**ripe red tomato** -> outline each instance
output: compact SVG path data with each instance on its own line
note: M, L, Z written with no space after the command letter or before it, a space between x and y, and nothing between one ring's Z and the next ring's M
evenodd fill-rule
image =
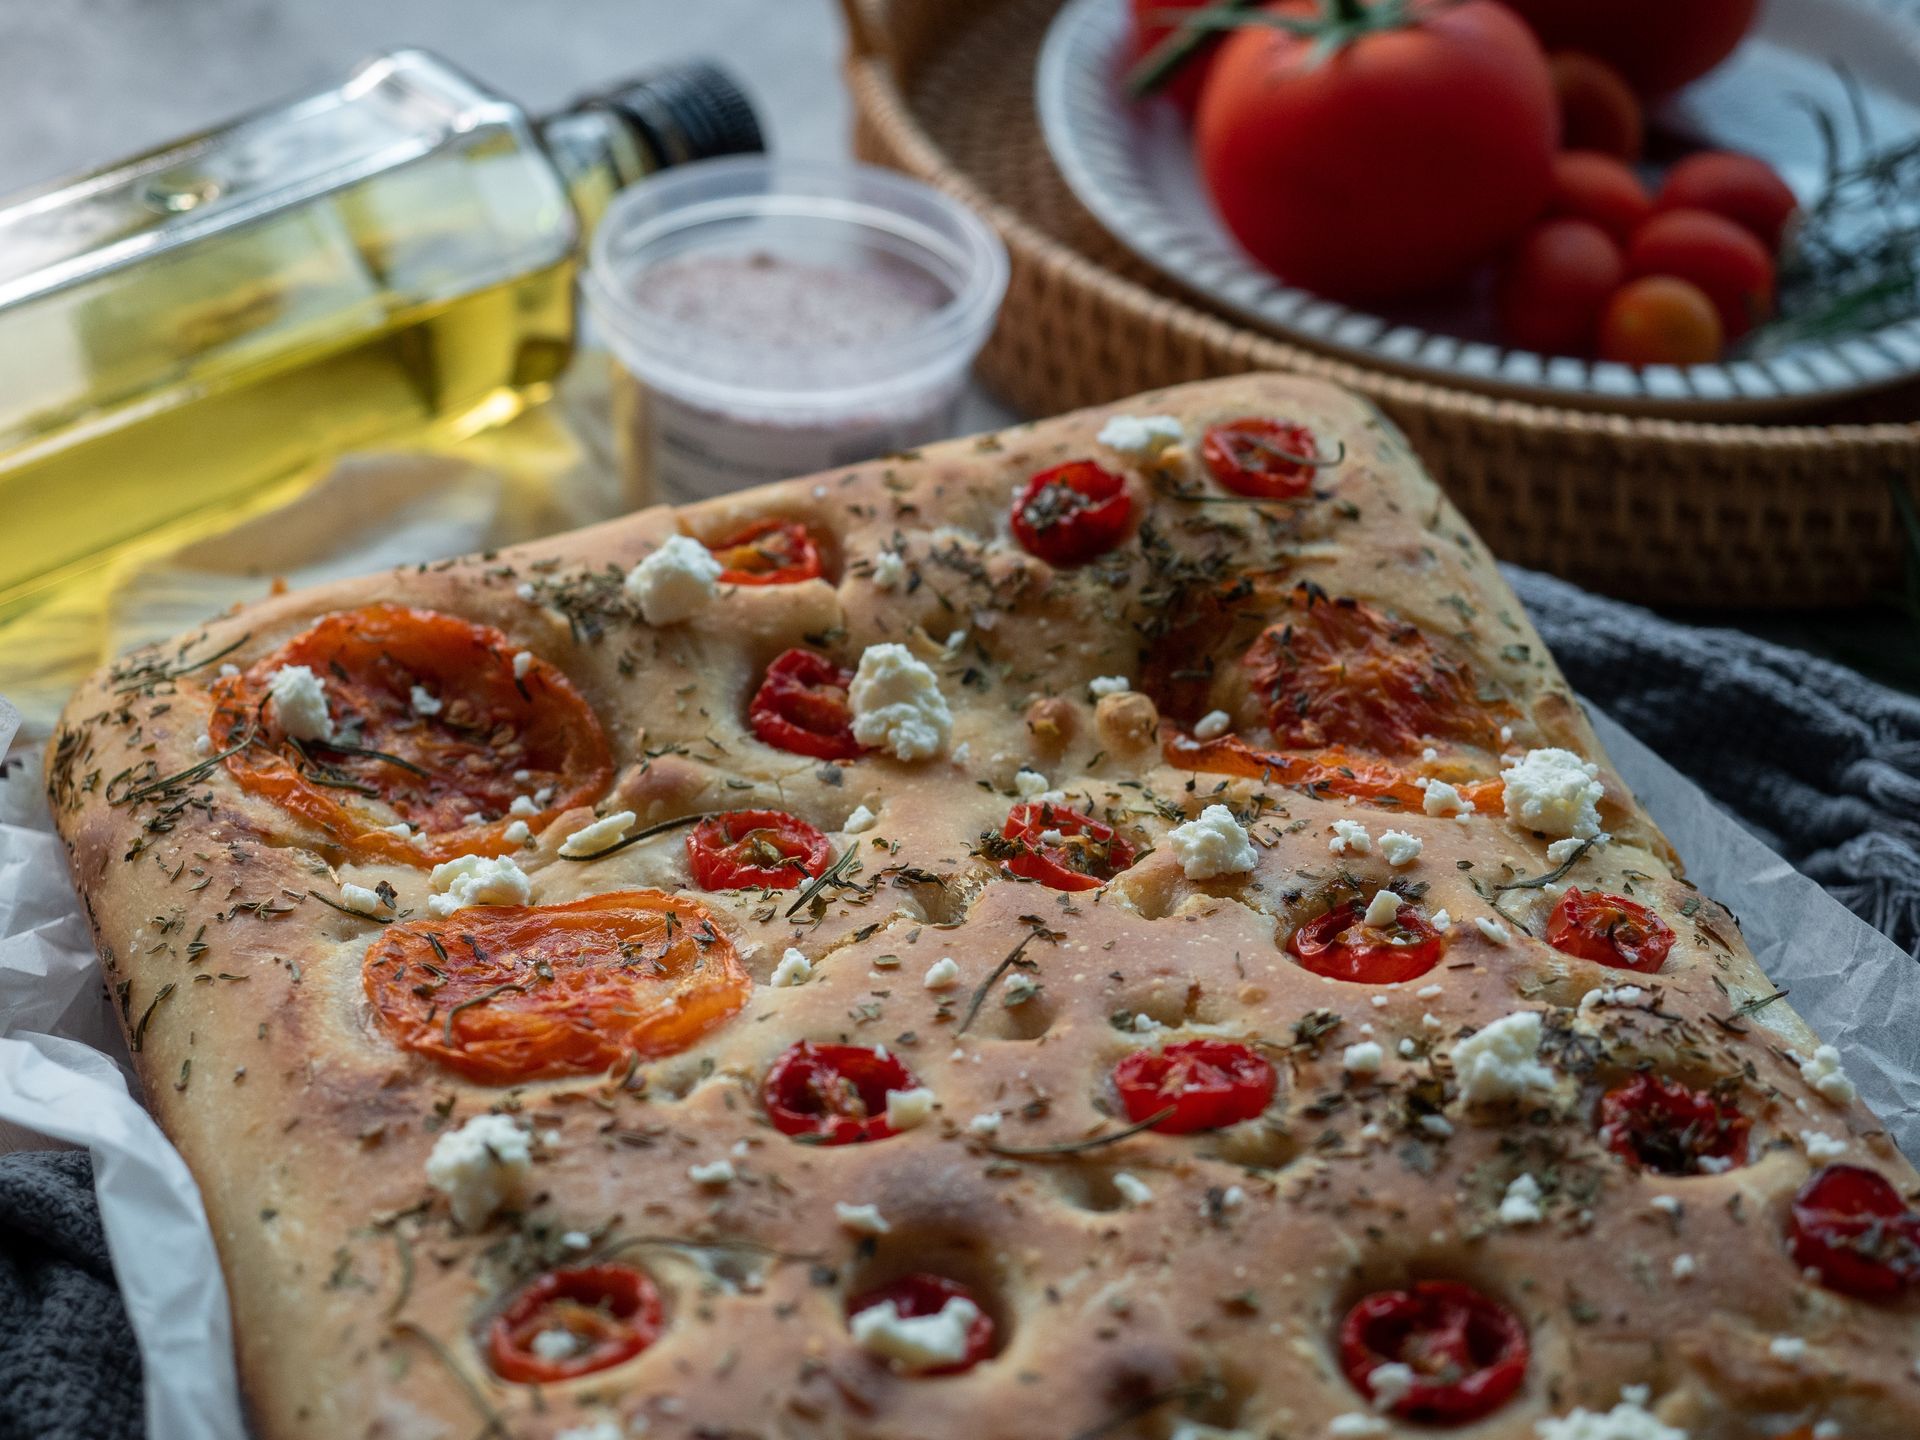
M1760 0L1505 0L1533 29L1547 48L1578 50L1598 57L1617 68L1642 94L1657 95L1672 91L1712 69L1733 51L1754 21Z
M1032 476L1016 497L1011 514L1011 529L1024 550L1059 568L1083 565L1112 549L1125 536L1134 509L1123 478L1086 459L1055 466Z
M1652 200L1632 168L1611 156L1589 151L1568 151L1556 156L1553 163L1553 191L1549 213L1587 220L1599 226L1623 247L1655 208Z
M1130 1121L1139 1123L1170 1109L1152 1128L1163 1133L1180 1134L1222 1128L1257 1117L1271 1101L1278 1081L1272 1064L1246 1045L1232 1041L1197 1040L1171 1043L1162 1048L1136 1051L1119 1060L1113 1071L1114 1083Z
M829 761L858 758L863 748L854 737L848 695L855 673L814 652L795 648L784 652L771 663L749 706L749 719L756 736L769 746Z
M1541 222L1524 236L1503 273L1497 298L1497 316L1501 336L1509 345L1550 354L1582 354L1590 350L1601 312L1625 277L1625 263L1617 244L1602 228L1584 219L1560 218Z
M1317 22L1317 37L1254 23L1232 34L1215 61L1195 125L1197 162L1223 221L1247 251L1286 282L1352 303L1390 300L1454 282L1512 238L1545 205L1558 135L1558 110L1544 54L1523 25L1492 0L1411 0L1405 25L1375 29L1303 0L1280 0L1265 12L1292 22Z
M1648 908L1622 896L1573 888L1566 891L1549 916L1546 938L1549 944L1562 952L1614 968L1630 969L1644 973L1658 973L1676 938L1671 928Z
M1561 112L1563 146L1569 150L1595 151L1626 160L1639 159L1644 137L1644 118L1640 102L1618 70L1596 57L1575 51L1562 51L1551 56L1549 63Z
M707 816L687 835L686 846L692 876L699 887L709 891L758 887L773 889L792 889L824 872L832 858L831 844L820 830L795 816L777 811L738 811Z
M1129 65L1137 63L1179 27L1161 18L1169 12L1207 8L1216 0L1131 0L1132 22ZM1217 36L1202 44L1172 75L1157 92L1172 100L1189 119L1193 116L1223 37Z
M1702 210L1676 209L1658 213L1636 232L1627 249L1628 270L1636 276L1665 275L1688 281L1705 293L1716 308L1726 339L1737 339L1772 312L1775 273L1771 258L1750 232L1723 216Z
M1722 326L1710 298L1696 286L1684 280L1662 275L1633 280L1616 292L1601 320L1598 351L1603 359L1634 365L1668 364L1679 365L1712 363L1720 357L1724 341Z
M1731 152L1705 151L1685 157L1668 171L1655 202L1661 210L1690 209L1708 211L1730 219L1750 231L1769 253L1778 253L1783 232L1798 203L1794 193L1771 166L1756 157Z

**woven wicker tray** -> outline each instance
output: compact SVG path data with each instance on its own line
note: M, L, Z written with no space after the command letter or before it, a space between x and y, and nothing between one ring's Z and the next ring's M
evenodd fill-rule
M1355 366L1242 327L1171 290L1124 251L1074 200L1052 164L1038 129L1031 92L1039 43L1061 0L843 0L850 27L849 81L855 104L857 153L935 184L983 212L1001 232L1012 254L1012 281L999 325L979 364L987 383L1028 414L1044 414L1208 376L1264 368L1320 375L1365 393L1391 415L1498 555L1606 592L1654 604L1795 608L1863 603L1895 588L1903 572L1904 544L1893 487L1920 498L1920 423L1920 391L1911 387L1781 424L1709 424L1620 416L1518 403Z

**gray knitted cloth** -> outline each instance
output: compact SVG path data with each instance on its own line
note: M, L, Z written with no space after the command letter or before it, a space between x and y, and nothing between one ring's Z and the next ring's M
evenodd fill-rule
M1732 631L1679 626L1630 605L1600 599L1543 575L1510 569L1507 573L1572 683L1835 896L1920 958L1920 701L1886 690L1839 666ZM0 1156L0 1440L135 1440L142 1430L138 1358L113 1285L84 1155Z

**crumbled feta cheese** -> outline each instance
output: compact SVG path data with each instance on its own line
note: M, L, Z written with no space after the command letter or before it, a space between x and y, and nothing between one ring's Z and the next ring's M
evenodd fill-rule
M469 906L490 905L525 906L531 899L530 878L508 858L465 855L438 865L430 872L429 883L435 893L428 898L427 907L431 915L442 918Z
M951 1296L937 1313L914 1317L902 1317L895 1301L889 1299L853 1314L849 1323L853 1341L867 1352L895 1362L908 1371L954 1364L965 1356L969 1330L981 1314L976 1304L962 1296Z
M1114 416L1107 420L1096 437L1099 444L1124 454L1142 458L1154 458L1171 445L1180 443L1184 438L1184 427L1177 418L1167 415L1136 416L1123 414Z
M1332 822L1333 837L1329 842L1328 848L1331 853L1365 855L1371 853L1373 841L1365 826L1352 820L1339 819Z
M1444 933L1452 927L1452 917L1447 909L1443 908L1434 912L1430 918L1429 922L1435 930Z
M540 815L540 807L532 796L522 794L514 797L509 806L508 814L512 816L527 817Z
M983 1112L972 1117L968 1123L968 1130L974 1134L989 1135L996 1133L1001 1126L1004 1117L998 1112Z
M1173 852L1187 878L1196 880L1252 871L1258 863L1258 853L1247 832L1224 805L1208 805L1198 818L1176 827L1168 836Z
M1128 1206L1136 1208L1150 1204L1152 1199L1152 1191L1146 1183L1127 1171L1117 1171L1112 1178L1115 1189Z
M1506 926L1497 921L1484 917L1475 917L1476 928L1488 941L1497 946L1505 946L1511 939L1511 933Z
M1817 1164L1838 1160L1847 1152L1848 1146L1845 1141L1832 1137L1821 1131L1802 1130L1800 1135L1809 1160Z
M1206 741L1217 739L1228 733L1232 726L1232 717L1227 711L1216 709L1205 714L1194 727L1193 734L1196 739Z
M1546 852L1548 861L1556 866L1569 860L1584 845L1589 843L1588 839L1576 837L1568 837L1550 842ZM1595 843L1602 843L1611 838L1604 831L1590 839Z
M643 619L651 626L667 626L688 620L710 604L716 592L716 582L725 567L702 543L684 535L673 535L629 571L624 581L625 592L638 604Z
M1833 1104L1844 1106L1857 1098L1857 1090L1843 1070L1838 1051L1832 1045L1820 1045L1811 1057L1795 1057L1805 1080L1818 1094Z
M404 821L379 828L381 832L403 839L412 839L413 831L411 825Z
M776 987L794 987L804 983L812 976L812 966L806 955L796 948L788 947L771 974L771 984Z
M933 671L898 643L884 643L867 647L862 656L849 693L855 738L864 745L880 748L905 761L925 759L945 752L951 739L952 717Z
M1406 832L1395 830L1387 830L1379 838L1381 854L1391 866L1399 867L1412 864L1422 852L1422 841L1417 837Z
M1363 913L1362 918L1367 925L1377 928L1383 928L1394 924L1402 901L1400 896L1390 890L1383 889L1376 892Z
M1384 1052L1380 1044L1372 1040L1346 1046L1343 1052L1342 1063L1344 1071L1357 1076L1378 1075L1384 1062Z
M537 596L536 586L530 582L523 582L516 587L515 592L518 598L524 602L533 602Z
M931 1119L935 1100L934 1092L925 1086L904 1090L893 1090L886 1093L885 1102L887 1123L895 1130L904 1130L918 1127Z
M1168 1028L1145 1011L1135 1013L1132 1027L1136 1033L1151 1033L1163 1030Z
M514 819L503 832L503 837L508 843L524 847L530 840L533 832L525 819Z
M1017 793L1022 799L1031 801L1046 793L1051 787L1046 775L1028 768L1023 767L1016 772L1014 779L1014 787Z
M464 1229L481 1229L496 1212L520 1199L531 1171L533 1139L529 1132L507 1116L487 1114L474 1117L459 1129L445 1132L438 1138L425 1165L428 1184L448 1197L454 1218Z
M1555 1073L1537 1058L1543 1030L1540 1012L1518 1011L1494 1021L1454 1046L1452 1060L1463 1100L1471 1105L1523 1098L1528 1091L1551 1089Z
M1649 1200L1650 1207L1670 1216L1677 1216L1682 1212L1683 1206L1681 1201L1677 1197L1669 1195L1656 1195Z
M614 1420L603 1418L585 1426L570 1427L556 1434L553 1440L627 1440L627 1434Z
M1454 1134L1454 1127L1444 1116L1430 1114L1419 1116L1419 1127L1430 1134L1440 1138L1445 1138Z
M1008 1007L1016 1007L1030 1001L1040 988L1040 984L1031 976L1023 972L1012 975L1007 981L1003 989L1004 1004Z
M836 1216L842 1227L856 1234L868 1236L876 1236L888 1233L891 1228L890 1223L884 1219L876 1205L836 1202L835 1207Z
M593 855L613 844L623 837L636 821L635 811L622 810L601 818L570 834L560 846L558 852L561 856L576 857Z
M723 1188L730 1185L737 1177L737 1172L730 1160L723 1158L707 1163L696 1163L690 1166L688 1172L689 1177L696 1185L713 1188Z
M576 1352L577 1338L568 1330L558 1327L539 1331L533 1338L530 1347L537 1357L550 1361L568 1358Z
M894 551L882 551L872 561L872 581L876 588L886 591L895 590L904 583L907 577L907 567L902 557Z
M1589 991L1582 996L1578 1009L1583 1012L1609 1006L1623 1006L1628 1007L1638 1005L1648 993L1640 986L1630 985L1611 988L1605 988Z
M1735 1162L1732 1158L1709 1155L1702 1155L1697 1157L1695 1162L1700 1172L1704 1174L1715 1175L1722 1174L1734 1168Z
M194 754L199 757L204 757L210 754L212 750L212 743L209 735L202 733L195 738L193 745Z
M1644 1408L1647 1392L1644 1387L1629 1387L1623 1391L1623 1399L1609 1412L1591 1412L1578 1407L1562 1418L1547 1417L1534 1422L1537 1440L1689 1440L1687 1432L1665 1424Z
M1502 1224L1510 1226L1525 1226L1540 1223L1546 1216L1541 1204L1542 1194L1539 1184L1532 1175L1523 1173L1515 1178L1506 1189L1497 1211L1497 1218Z
M1088 683L1089 694L1096 700L1115 694L1127 693L1131 688L1128 676L1097 676Z
M392 908L375 890L349 882L340 886L342 908L370 917L375 917Z
M1423 809L1426 814L1436 817L1456 816L1473 812L1475 808L1472 802L1461 795L1457 788L1447 782L1432 780L1423 787Z
M1808 1346L1805 1339L1797 1336L1777 1336L1769 1342L1768 1350L1771 1357L1790 1365L1798 1365L1805 1357Z
M1444 1022L1430 1012L1424 1012L1421 1017L1421 1024L1424 1029L1438 1031L1444 1028Z
M1372 1396L1372 1403L1376 1410L1385 1411L1393 1409L1412 1389L1417 1379L1416 1372L1409 1365L1398 1362L1387 1362L1375 1366L1367 1375L1367 1384Z
M306 666L281 666L268 680L268 697L273 702L282 730L292 739L330 741L335 730L327 707L326 682Z
M220 678L232 678L240 673L239 667L231 662L221 664L217 673Z
M860 804L846 817L841 828L844 833L853 834L863 833L876 823L877 817L866 805Z
M516 681L524 680L531 669L535 658L530 651L522 650L514 654L511 661L513 675Z
M1331 1440L1370 1440L1370 1437L1384 1436L1390 1433L1390 1428L1386 1421L1377 1416L1361 1412L1348 1412L1336 1416L1328 1423L1327 1434Z
M1552 835L1582 839L1597 837L1601 833L1597 805L1605 791L1598 779L1598 766L1563 748L1532 749L1515 765L1502 771L1505 810L1509 819L1529 829Z
M1675 1255L1670 1267L1670 1273L1675 1280L1683 1283L1693 1277L1697 1272L1698 1267L1694 1256L1688 1253Z
M1445 987L1437 983L1431 983L1422 987L1415 992L1416 998L1427 999L1437 998L1445 993Z
M951 957L942 957L931 964L925 973L924 982L925 988L932 990L948 988L957 982L960 972L958 965Z

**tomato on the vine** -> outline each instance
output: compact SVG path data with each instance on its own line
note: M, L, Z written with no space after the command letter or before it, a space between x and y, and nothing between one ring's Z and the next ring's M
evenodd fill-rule
M1653 212L1654 203L1636 173L1625 163L1611 156L1589 151L1568 151L1554 157L1551 214L1586 220L1606 231L1622 247Z
M1769 253L1777 253L1787 224L1799 204L1796 195L1770 165L1754 156L1722 151L1702 151L1682 158L1666 173L1656 199L1660 209L1697 209L1721 215L1748 229Z
M1576 51L1562 51L1551 55L1549 63L1561 109L1562 145L1569 151L1595 151L1627 161L1639 159L1644 137L1644 118L1639 100L1618 70L1597 57Z
M1727 340L1737 339L1772 312L1775 280L1773 262L1765 249L1748 230L1723 216L1705 210L1675 209L1659 212L1636 231L1627 249L1628 271L1637 276L1671 276L1695 285L1712 301Z
M1590 350L1601 313L1625 276L1625 264L1618 246L1600 226L1584 219L1558 218L1540 222L1524 235L1502 273L1497 298L1497 317L1501 338L1509 345L1550 354L1580 354Z
M1713 363L1721 356L1725 336L1720 320L1711 300L1698 286L1672 276L1658 275L1631 281L1615 293L1601 319L1598 350L1602 358L1636 366L1658 364L1684 365Z
M1505 0L1532 28L1550 50L1576 50L1606 60L1643 94L1665 94L1708 72L1731 53L1753 23L1760 0Z

